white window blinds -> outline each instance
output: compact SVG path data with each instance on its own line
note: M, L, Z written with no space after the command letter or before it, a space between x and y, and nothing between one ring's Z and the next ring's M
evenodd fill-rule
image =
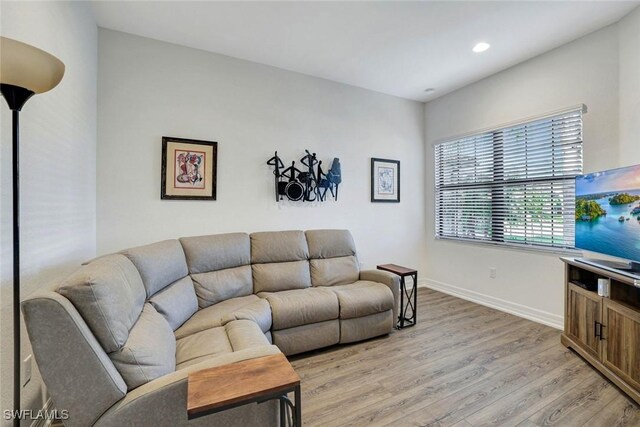
M583 106L564 112L441 143L435 146L435 230L437 238L470 240L498 244L522 245L552 248L574 248L575 177L582 173L582 120Z

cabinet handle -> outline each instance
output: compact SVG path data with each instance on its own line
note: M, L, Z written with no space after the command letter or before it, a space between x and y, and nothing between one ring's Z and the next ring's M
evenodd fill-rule
M606 340L606 339L603 335L603 330L605 327L604 325L600 323L600 339L602 340Z
M597 338L601 337L600 336L598 327L599 323L600 322L595 321L594 324L594 336Z

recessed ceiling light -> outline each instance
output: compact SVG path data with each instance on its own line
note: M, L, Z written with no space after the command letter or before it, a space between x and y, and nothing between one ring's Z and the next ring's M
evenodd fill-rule
M430 94L436 91L435 90L434 88L428 88L424 90L425 93Z
M490 44L485 42L480 42L475 45L472 50L476 53L480 53L485 51L489 49L490 48Z

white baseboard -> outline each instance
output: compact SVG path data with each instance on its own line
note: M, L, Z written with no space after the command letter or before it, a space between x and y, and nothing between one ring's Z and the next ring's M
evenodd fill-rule
M491 296L430 279L422 279L418 281L418 287L424 287L439 291L450 295L521 317L539 323L558 329L562 330L564 326L564 317L558 315L519 304Z

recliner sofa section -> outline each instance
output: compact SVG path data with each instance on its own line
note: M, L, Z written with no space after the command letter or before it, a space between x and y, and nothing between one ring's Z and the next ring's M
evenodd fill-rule
M181 238L129 249L92 260L62 282L55 292L42 292L24 300L22 308L37 363L56 408L70 410L66 425L204 425L213 422L223 425L272 425L278 419L274 402L240 407L188 422L186 414L186 382L190 372L281 352L291 355L336 344L353 342L389 333L397 317L399 281L393 274L377 270L360 271L353 239L347 230L313 230L227 234Z

